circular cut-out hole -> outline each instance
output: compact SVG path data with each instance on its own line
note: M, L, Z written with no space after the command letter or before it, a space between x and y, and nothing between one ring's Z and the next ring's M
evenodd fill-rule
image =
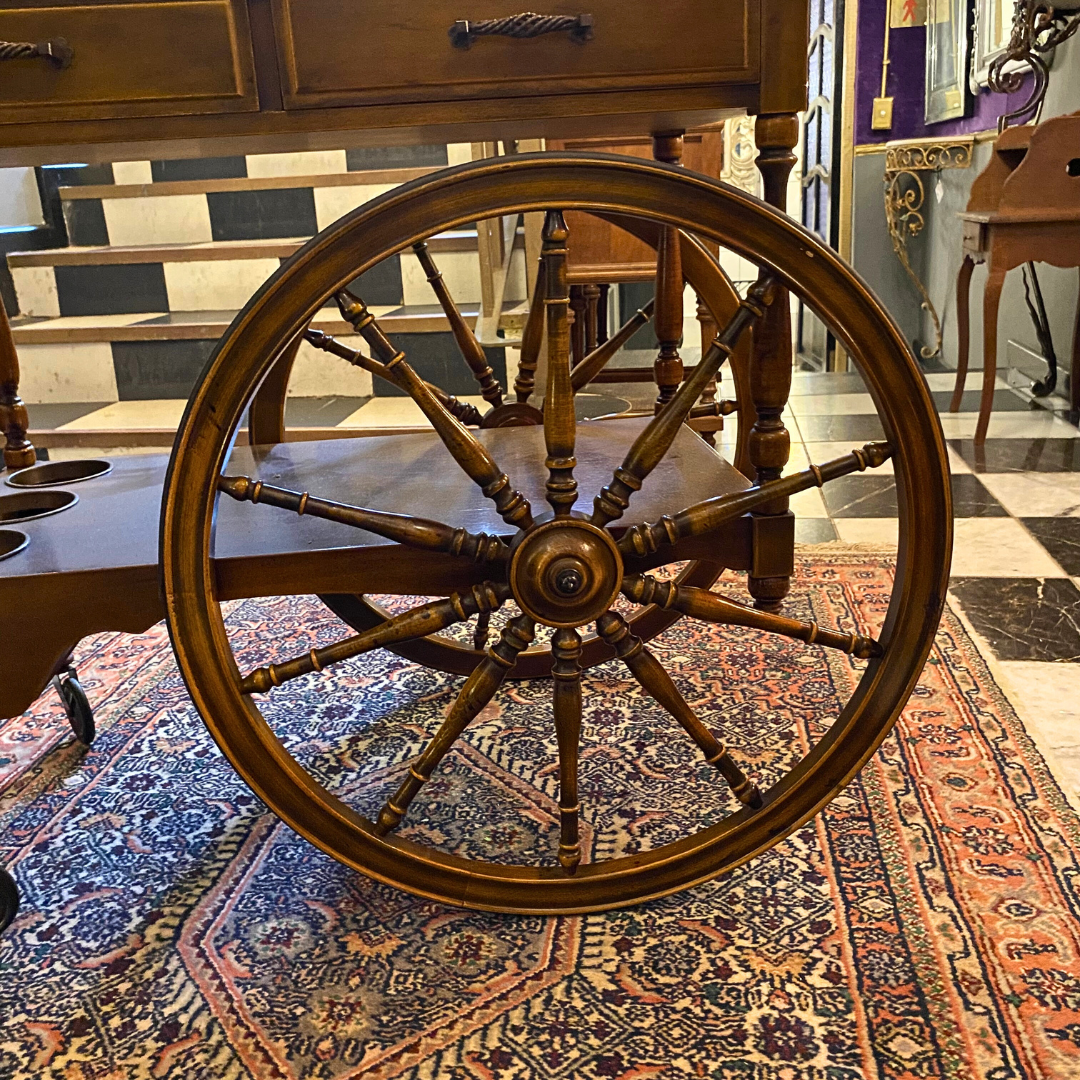
M78 500L78 496L71 492L50 490L46 491L30 491L0 496L0 525L29 521L55 514L72 507Z
M29 537L24 533L18 530L8 529L0 529L0 561L18 553L26 548L29 543Z
M50 462L45 462L16 472L7 478L6 482L9 486L19 488L39 488L76 483L106 475L112 470L111 462L101 459L82 459Z
M1080 177L1080 157L1076 157L1068 161L1066 167L1067 174L1071 177Z

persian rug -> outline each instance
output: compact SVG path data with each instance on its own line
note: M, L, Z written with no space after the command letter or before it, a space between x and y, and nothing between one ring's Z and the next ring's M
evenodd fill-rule
M186 695L162 627L141 636L102 635L82 645L81 674L97 710L100 737L88 752L72 744L54 694L0 729L0 857L24 892L23 911L0 943L0 1076L14 1080L178 1080L182 1078L488 1080L696 1077L755 1080L1066 1080L1080 1075L1080 824L958 620L947 611L927 668L896 729L857 780L815 820L744 868L680 895L613 913L554 918L501 916L447 908L356 876L296 836L250 795L210 740ZM826 729L859 676L860 661L765 634L681 621L654 645L684 693L760 781L767 784ZM548 683L512 683L481 715L418 801L410 833L449 850L519 862L551 859L557 837L557 780ZM668 719L614 662L587 674L581 781L588 858L646 849L729 811L728 796ZM274 691L264 709L270 723L312 771L362 811L373 813L443 713L460 682L380 652ZM821 552L801 561L790 610L820 622L872 631L880 625L892 581L889 563L870 553ZM229 607L227 622L243 669L335 640L344 628L314 597L245 601Z

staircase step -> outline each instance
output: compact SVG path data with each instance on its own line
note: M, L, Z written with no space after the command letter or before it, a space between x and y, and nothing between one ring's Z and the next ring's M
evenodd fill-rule
M76 246L130 245L293 238L313 235L357 206L401 184L439 170L436 166L364 171L330 174L168 181L152 183L72 186L59 188L70 241Z
M10 253L8 261L20 312L25 316L50 317L184 313L242 307L279 265L307 242L301 237L287 239L228 241L201 243L76 247ZM431 304L437 301L414 254L407 252L384 261L354 284L369 303L394 306ZM435 236L428 242L453 296L465 304L478 302L481 290L476 230L460 230ZM516 255L507 295L516 299L524 296L524 254ZM525 240L520 230L515 247L523 253Z

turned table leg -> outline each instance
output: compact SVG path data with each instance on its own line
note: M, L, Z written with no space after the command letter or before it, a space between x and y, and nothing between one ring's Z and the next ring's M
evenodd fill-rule
M1078 290L1077 306L1074 327L1074 333L1071 366L1070 371L1070 406L1073 413L1080 412L1080 290Z
M984 296L983 329L984 340L983 345L983 385L978 420L974 440L975 444L980 445L985 443L995 390L997 363L997 326L1000 297L1007 271L1003 268L991 268L986 284Z
M18 393L20 373L17 356L7 315L2 303L0 303L0 432L6 437L3 453L5 467L12 470L29 467L36 462L36 454L33 446L26 436L29 421L26 408Z
M790 437L781 418L790 393L792 370L792 337L788 292L779 290L754 334L751 368L751 385L757 418L750 435L749 454L758 485L781 477L790 453ZM756 117L755 136L759 154L757 164L763 178L765 201L783 211L786 207L787 183L790 172L797 160L793 150L798 140L799 124L795 114L771 114ZM748 587L758 609L774 613L779 611L790 586L790 578L786 576L757 577L750 575ZM783 497L753 512L755 519L788 514L788 499Z
M684 283L681 259L681 248L678 230L671 226L662 226L660 233L657 257L654 328L660 350L654 365L654 376L658 391L655 407L657 411L673 397L683 379L684 367L679 352L683 334L683 295ZM673 164L681 164L683 149L683 132L670 132L653 135L653 153L656 160Z
M974 268L974 262L970 255L965 255L957 279L956 293L957 307L958 351L956 382L949 408L949 412L957 412L960 408L965 387L968 367L970 330L969 297L971 276Z

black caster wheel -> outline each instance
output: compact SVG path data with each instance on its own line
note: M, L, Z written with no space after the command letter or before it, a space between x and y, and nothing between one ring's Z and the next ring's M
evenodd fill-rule
M18 890L14 880L7 871L0 869L0 933L4 932L14 919L19 909L20 902Z
M86 694L78 680L76 669L69 667L66 671L56 676L54 682L63 704L72 729L78 741L87 746L93 743L96 733L93 711Z

